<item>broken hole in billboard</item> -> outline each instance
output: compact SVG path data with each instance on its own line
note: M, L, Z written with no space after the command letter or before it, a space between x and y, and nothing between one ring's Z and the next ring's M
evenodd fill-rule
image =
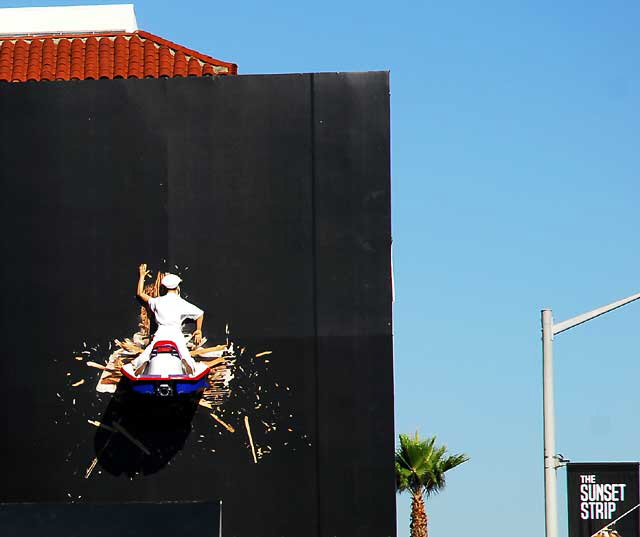
M85 341L80 351L74 353L65 372L67 393L57 395L64 409L61 426L71 419L86 420L88 437L93 443L94 457L78 467L75 450L71 447L66 461L74 466L73 472L78 478L91 479L102 473L134 479L158 472L173 462L188 441L200 447L203 456L215 457L223 441L245 451L247 464L258 464L279 448L293 451L312 447L311 438L296 425L293 409L281 407L282 402L292 395L291 388L281 383L270 371L271 358L277 359L277 349L250 349L232 338L230 324L225 324L223 337L211 342L203 334L198 344L194 343L194 331L186 331L183 335L189 354L196 363L196 371L183 370L158 374L150 366L157 358L167 359L172 354L179 358L176 348L163 340L161 348L152 348L150 363L136 372L133 363L153 341L154 319L147 306L140 306L138 330L129 337L109 339L107 344L89 346ZM144 288L151 298L160 296L162 273L158 273L154 283ZM194 423L195 415L206 415L204 430L201 419ZM83 443L76 440L75 448Z

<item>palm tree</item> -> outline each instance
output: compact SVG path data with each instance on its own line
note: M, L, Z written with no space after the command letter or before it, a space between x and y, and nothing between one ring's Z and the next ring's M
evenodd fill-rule
M446 455L447 450L446 446L436 446L436 437L428 437L424 440L420 439L416 431L415 436L399 434L400 446L395 455L396 487L398 492L408 491L412 497L410 532L411 537L428 537L427 518L424 507L424 495L429 496L438 492L445 487L445 473L470 459L466 454Z

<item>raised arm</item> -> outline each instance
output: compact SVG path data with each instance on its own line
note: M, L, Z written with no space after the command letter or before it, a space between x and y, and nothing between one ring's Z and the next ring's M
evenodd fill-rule
M137 285L137 296L146 303L148 303L151 297L144 292L144 279L151 273L147 269L147 265L142 263L139 267L139 277Z

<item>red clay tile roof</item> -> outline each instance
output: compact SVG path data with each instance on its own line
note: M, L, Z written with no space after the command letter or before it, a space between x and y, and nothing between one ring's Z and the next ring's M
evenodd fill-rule
M11 82L129 78L149 78L224 75L237 75L237 65L212 58L143 31L132 33L92 34L65 36L33 36L0 38L0 81Z

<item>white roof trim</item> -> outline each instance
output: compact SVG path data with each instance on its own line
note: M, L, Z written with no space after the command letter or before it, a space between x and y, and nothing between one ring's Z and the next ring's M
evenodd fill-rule
M13 8L0 9L0 36L56 35L89 33L134 32L138 30L133 4L114 5L51 7Z

